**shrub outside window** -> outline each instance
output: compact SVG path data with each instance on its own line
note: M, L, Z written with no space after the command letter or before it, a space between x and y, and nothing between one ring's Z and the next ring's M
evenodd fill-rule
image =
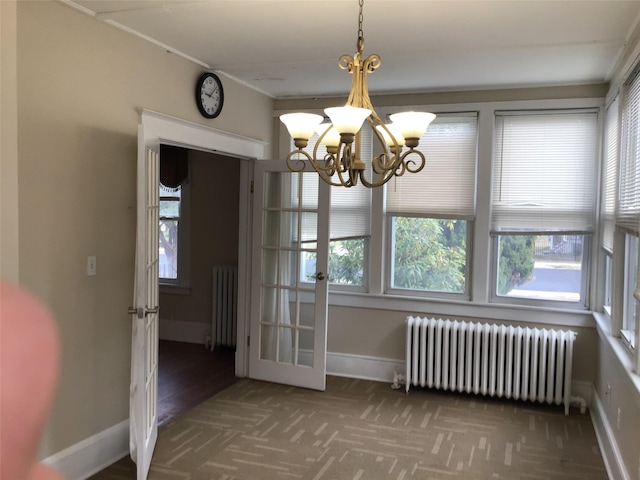
M429 218L393 216L391 220L392 224L392 257L391 288L411 290L453 293L465 294L467 254L467 222L463 220L446 220Z

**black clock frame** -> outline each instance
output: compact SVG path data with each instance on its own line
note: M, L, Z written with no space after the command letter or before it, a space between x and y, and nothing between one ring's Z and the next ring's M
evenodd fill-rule
M215 118L221 113L223 107L224 101L224 93L222 83L219 77L214 73L210 72L206 72L201 75L196 83L195 94L196 103L199 111L203 117L210 119ZM217 110L213 114L209 114L205 109L202 103L201 99L202 87L207 78L211 77L217 84L219 89L220 95L220 101Z

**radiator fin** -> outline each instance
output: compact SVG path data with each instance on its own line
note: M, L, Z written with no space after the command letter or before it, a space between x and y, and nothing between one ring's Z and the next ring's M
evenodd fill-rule
M432 318L408 317L406 321L406 392L411 385L446 390L546 403L564 404L566 415L569 411L573 350L576 333L569 330L544 329Z
M236 347L237 325L237 266L213 266L212 307L212 335L211 350L216 346Z

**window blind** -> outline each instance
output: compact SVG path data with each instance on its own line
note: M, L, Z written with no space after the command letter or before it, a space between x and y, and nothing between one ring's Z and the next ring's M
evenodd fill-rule
M370 237L371 211L371 190L359 184L354 187L347 188L343 187L331 187L330 220L330 240ZM302 205L315 205L318 192L319 176L314 172L304 175L303 179L304 183ZM360 156L367 165L370 173L370 168L372 152L372 130L366 122L361 130L360 149ZM315 239L315 225L312 230L308 225L303 225L303 240ZM318 134L314 133L305 149L312 156L313 150L319 138ZM325 145L319 144L317 152L318 159L322 159L327 154ZM293 195L297 194L294 186ZM311 166L306 169L312 171Z
M625 85L625 93L623 102L622 131L620 149L618 208L616 214L616 225L633 234L638 235L640 218L640 163L639 159L640 153L640 75L636 74L630 82Z
M496 114L494 142L492 199L492 233L545 232L561 231L583 233L593 232L596 194L597 126L597 115L595 111L574 110L570 111L527 112L500 112Z
M386 187L386 213L453 219L462 219L473 220L475 213L475 194L477 147L477 112L463 114L439 114L422 137L418 149L425 155L426 161L424 169L416 174L407 173L390 181Z
M619 141L618 137L619 129L619 97L616 97L607 108L605 123L605 144L602 200L601 205L601 241L602 247L611 253L613 250L613 243L615 224L615 216L618 158L618 151Z

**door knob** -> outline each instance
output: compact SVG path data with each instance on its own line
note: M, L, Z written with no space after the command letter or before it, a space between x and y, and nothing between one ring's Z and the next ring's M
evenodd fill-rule
M323 279L324 281L326 277L324 273L322 272L318 272L315 276L316 279L322 281Z
M157 306L153 308L141 308L129 307L127 311L129 313L127 314L137 315L138 318L143 318L143 317L153 313L158 313L159 309Z

